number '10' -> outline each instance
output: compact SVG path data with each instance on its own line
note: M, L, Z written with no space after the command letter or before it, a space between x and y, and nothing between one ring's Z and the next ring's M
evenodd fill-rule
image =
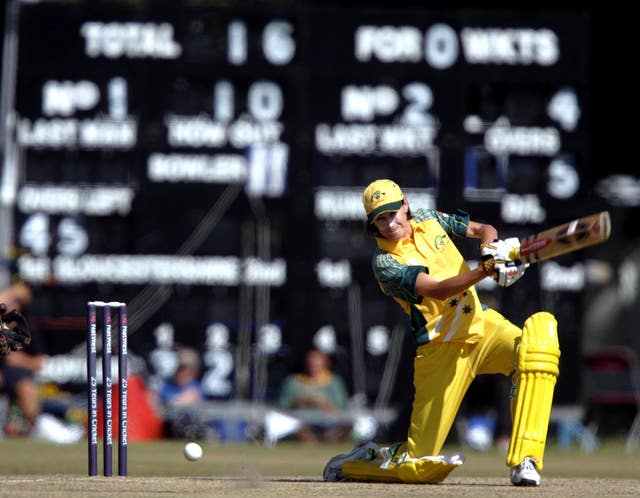
M284 104L282 91L278 84L272 81L264 80L259 80L248 86L247 93L247 100L246 107L250 115L257 121L262 122L278 120L282 113ZM213 93L213 115L216 120L223 123L227 123L233 120L235 115L235 89L233 83L227 80L219 80L214 84Z

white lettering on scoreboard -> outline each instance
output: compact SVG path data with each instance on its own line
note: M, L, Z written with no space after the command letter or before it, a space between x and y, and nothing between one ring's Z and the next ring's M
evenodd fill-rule
M417 63L424 61L433 68L443 70L455 65L462 51L465 61L470 64L494 64L551 66L559 60L560 52L558 36L550 29L478 27L464 27L459 34L447 24L438 23L429 27L423 32L415 26L395 26L387 25L379 26L365 25L357 28L355 34L355 59L361 62L404 63Z
M346 124L340 123L332 125L325 123L320 123L316 126L315 141L317 149L325 155L373 155L378 154L403 157L422 156L433 146L436 130L433 126L379 125Z
M91 187L85 186L73 186L48 184L42 185L27 184L20 189L18 196L18 206L23 213L45 212L51 214L83 214L97 216L104 216L116 214L125 215L131 212L134 190L129 186L104 185Z
M560 132L555 127L517 126L511 126L509 122L506 118L500 118L485 132L484 143L487 151L495 155L505 154L528 155L553 156L559 152L561 147Z
M170 23L111 22L105 23L92 21L81 24L80 33L85 41L85 54L91 58L104 57L112 59L122 58L142 58L175 59L181 55L182 47L174 39L174 28Z
M78 257L73 257L60 255L53 258L25 255L18 258L18 269L21 277L30 282L41 283L53 280L62 285L73 285L94 282L125 284L181 284L204 285L237 286L242 284L256 286L280 287L286 283L287 273L287 264L281 257L266 261L258 258L249 258L243 259L233 256L184 256L162 255L113 255L85 254Z
M91 109L96 106L100 99L100 92L97 84L93 82L85 80L77 81L60 81L48 80L43 86L42 98L43 102L43 113L47 116L57 115L68 116L73 114L77 111L85 111Z
M278 121L260 122L253 122L247 119L240 119L230 124L213 120L207 116L188 116L168 115L165 119L167 130L167 143L174 147L213 147L217 148L230 145L236 148L242 148L255 144L272 143L278 141L284 129L284 125Z
M73 118L68 119L58 118L49 119L41 118L33 120L24 117L17 123L17 141L21 146L35 148L70 149L80 148L89 150L94 149L118 149L131 150L137 143L137 120L132 118L119 120L100 118L78 120Z
M154 153L149 156L147 163L147 175L150 181L175 183L182 182L223 183L241 183L247 179L249 166L246 158L239 154L224 154L212 155L196 154L192 155L175 153L169 154Z
M325 220L359 220L364 221L364 215L362 207L362 191L360 187L327 187L319 187L314 194L314 207L315 215L318 219ZM404 193L410 201L412 208L435 209L435 199L432 193L427 189L404 188Z
M322 287L337 288L346 288L351 284L352 280L351 264L346 258L338 261L332 261L327 258L324 258L316 264L315 270L318 282Z

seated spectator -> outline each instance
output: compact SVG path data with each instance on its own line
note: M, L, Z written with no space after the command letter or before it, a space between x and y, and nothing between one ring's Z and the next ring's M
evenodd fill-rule
M172 378L164 382L158 394L161 402L165 405L182 406L186 406L203 401L205 397L203 391L200 379L200 370L201 366L199 353L193 348L182 347L177 352L178 358L178 362L176 370Z
M205 439L210 430L198 410L196 405L206 400L200 379L201 362L198 351L188 347L180 347L177 351L178 362L173 376L162 384L157 394L167 425L168 433L173 437L191 439Z
M317 349L312 349L305 355L305 368L304 372L287 376L283 383L278 403L280 407L291 411L294 416L298 414L303 423L297 434L299 441L307 443L313 443L321 441L330 442L337 442L344 441L350 434L352 424L333 424L321 423L323 419L329 421L325 414L338 413L346 410L348 405L348 394L343 379L331 371L331 361L328 355Z

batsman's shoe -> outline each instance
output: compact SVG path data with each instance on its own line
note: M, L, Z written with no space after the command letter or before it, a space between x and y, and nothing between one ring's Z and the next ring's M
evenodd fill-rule
M511 481L514 486L538 486L540 482L540 475L532 458L527 457L517 466L511 468Z
M356 446L350 453L337 455L330 459L324 469L323 474L324 481L331 482L335 482L344 480L344 477L342 473L342 467L345 462L356 460L370 461L374 459L379 449L375 443L371 442L368 442L364 444Z

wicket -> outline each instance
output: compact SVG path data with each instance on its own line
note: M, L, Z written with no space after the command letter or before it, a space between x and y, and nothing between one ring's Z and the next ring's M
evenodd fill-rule
M98 324L97 307L102 309L102 388L103 428L103 476L112 476L113 422L111 357L112 309L118 309L118 371L119 393L118 464L118 476L127 476L127 458L128 396L127 379L128 375L127 364L127 304L120 302L89 301L87 305L87 325L88 329L87 346L88 443L88 476L98 476L98 396L97 361L97 334Z

